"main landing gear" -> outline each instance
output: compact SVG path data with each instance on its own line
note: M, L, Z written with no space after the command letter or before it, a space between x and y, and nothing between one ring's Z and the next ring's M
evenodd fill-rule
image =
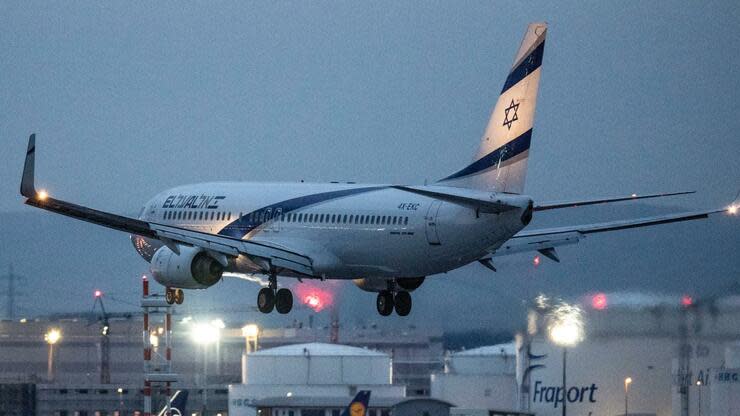
M279 314L287 314L292 310L293 300L292 292L286 288L277 289L277 279L275 274L271 274L268 287L260 289L257 299L257 306L261 313L270 313L275 308Z
M176 304L181 305L184 301L184 297L185 295L183 289L167 287L165 293L165 299L167 303L171 305Z
M395 282L391 281L388 284L388 289L379 292L377 296L376 305L378 313L383 316L388 316L392 313L394 309L399 316L406 316L410 313L412 306L412 300L409 292L402 290L397 290Z

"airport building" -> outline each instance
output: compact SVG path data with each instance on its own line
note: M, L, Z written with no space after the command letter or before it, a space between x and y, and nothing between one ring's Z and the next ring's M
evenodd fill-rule
M624 294L595 294L579 300L582 336L566 347L555 343L553 319L561 303L538 297L514 342L445 353L440 332L413 329L384 330L373 327L343 328L338 337L331 327L313 328L299 324L286 328L260 328L250 335L243 322L233 324L211 319L201 322L180 315L174 324L172 363L179 380L172 388L189 390L188 414L204 414L278 416L334 416L361 389L373 390L369 416L416 414L468 416L513 415L561 416L564 396L568 415L740 416L740 295L698 301L689 298ZM44 319L0 322L0 412L6 415L25 414L77 416L136 414L142 410L143 394L142 321L139 315L129 314L110 319L107 335L110 359L104 364L100 321L84 315ZM168 393L160 386L154 388L154 409L161 408ZM152 324L152 345L161 343L162 331ZM52 336L50 329L59 329L55 342L44 341ZM160 344L153 347L154 354L166 354Z

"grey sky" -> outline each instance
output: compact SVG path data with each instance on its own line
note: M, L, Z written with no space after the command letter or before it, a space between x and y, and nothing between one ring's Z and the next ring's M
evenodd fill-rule
M18 187L28 133L37 132L37 180L55 196L110 211L133 214L149 198L166 187L209 180L308 181L351 180L363 182L417 183L445 176L470 162L528 22L545 20L550 23L526 191L541 201L669 190L699 190L698 195L669 202L676 208L724 206L740 188L740 114L737 95L740 90L740 8L736 2L601 2L586 6L581 2L330 2L138 3L4 2L0 5L0 212L34 210L23 206ZM416 322L453 326L513 323L507 314L540 290L569 295L595 290L717 291L737 277L737 227L727 218L596 238L561 251L564 263L532 269L530 255L501 259L497 275L475 264L430 281L415 298ZM29 311L89 308L90 299L72 297L99 287L128 295L135 304L138 274L147 270L123 234L40 214L1 217L0 271L12 261L36 288L57 287L66 303L49 298L34 300ZM188 294L193 305L209 305L219 296L251 306L257 286L228 280L212 290ZM375 321L374 297L345 283L346 293L358 300L345 306ZM429 321L441 310L456 312L461 304L492 318L478 322L455 312L444 322ZM542 219L550 224L609 219L590 211L586 217L578 211ZM651 213L641 209L606 213L616 215Z
M281 2L172 4L0 2L0 139L3 145L0 211L23 210L17 188L27 134L38 132L38 177L56 196L119 212L135 212L144 201L164 187L207 180L348 180L415 184L447 175L470 161L528 21L546 20L550 23L527 188L537 198L553 199L658 190L695 189L712 204L726 203L740 186L738 89L740 61L740 9L735 2L606 2L587 7L579 3L545 2L525 5L514 2Z

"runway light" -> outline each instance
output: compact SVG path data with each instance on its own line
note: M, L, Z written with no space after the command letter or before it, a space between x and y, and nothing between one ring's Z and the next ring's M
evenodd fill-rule
M326 287L314 285L310 283L304 283L295 287L296 296L300 303L311 309L315 312L320 312L333 304L334 300L334 293L331 287Z
M608 299L605 293L597 293L592 297L591 301L591 305L593 309L600 310L605 310L608 306Z
M101 290L95 290L94 293L94 297L96 298L100 298L103 294Z
M689 307L693 305L694 301L692 297L689 295L683 295L681 298L681 305L685 307Z
M46 190L39 190L37 193L37 199L42 201L47 199L48 198L48 194Z
M636 196L637 198L637 194L633 193L632 195L631 193L631 197L635 198Z
M535 267L539 266L541 261L540 256L535 256L533 260L533 264Z

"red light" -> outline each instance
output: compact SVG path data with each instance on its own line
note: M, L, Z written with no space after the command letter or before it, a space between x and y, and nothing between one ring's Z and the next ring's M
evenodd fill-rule
M318 312L332 305L335 297L334 293L333 286L327 282L320 285L307 282L295 286L294 291L301 303L316 312Z
M535 256L533 260L533 265L536 266L534 267L539 266L541 259L540 261L540 256Z
M592 297L591 304L594 309L599 310L603 310L607 308L608 304L608 300L606 294L602 293L597 293Z
M102 291L100 290L95 290L94 293L94 297L98 298L102 296Z
M685 307L689 307L693 305L694 301L692 297L689 295L683 295L681 299L681 305Z

